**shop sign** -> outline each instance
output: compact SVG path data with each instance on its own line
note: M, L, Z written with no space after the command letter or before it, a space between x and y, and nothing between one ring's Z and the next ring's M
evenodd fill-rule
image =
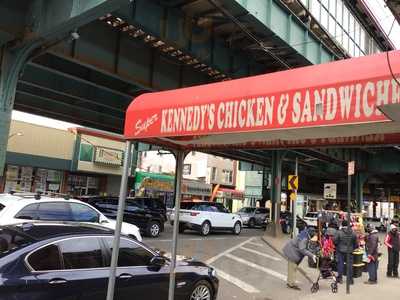
M142 182L140 188L138 189L142 188L146 189L153 190L168 192L173 192L174 190L174 183L173 181L169 181L159 180L151 178L145 178Z
M95 163L99 163L111 165L116 166L122 166L123 164L123 156L124 152L122 150L105 148L103 147L96 147L95 150L95 154L94 161Z
M212 190L212 186L208 184L200 182L188 181L184 180L182 184L182 193L185 194L195 195L202 196L211 196Z
M226 189L222 190L219 190L216 195L217 198L234 199L239 200L243 200L244 198L244 193L240 191L235 190L231 190Z
M337 197L337 184L333 183L325 183L324 186L324 198L327 199L336 199Z

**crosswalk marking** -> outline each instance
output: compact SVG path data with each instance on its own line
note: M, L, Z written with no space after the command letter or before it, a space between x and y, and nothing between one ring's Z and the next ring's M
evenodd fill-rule
M281 261L281 259L270 255L268 254L257 251L250 248L248 248L243 246L238 249L240 249L251 253L256 254L260 256L262 256L275 261Z
M235 246L224 251L213 257L212 257L205 262L207 264L211 264L220 258L241 247L247 243L253 240L253 238L251 238Z
M217 274L218 277L222 278L231 283L235 285L241 289L248 293L260 293L260 290L259 290L251 285L231 275L226 273L219 269L213 268L216 270Z
M266 273L274 277L283 281L286 281L287 277L284 275L271 269L257 265L257 264L250 262L241 258L228 253L229 254L225 254L225 257L229 258L238 262L244 264L248 266Z
M266 245L267 244L263 244L255 242L252 241L252 242L247 243L249 244L260 247L265 247Z

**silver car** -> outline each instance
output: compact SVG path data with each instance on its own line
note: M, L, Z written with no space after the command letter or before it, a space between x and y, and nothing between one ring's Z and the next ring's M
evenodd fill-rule
M268 208L264 208L258 207L260 208L252 207L243 207L236 213L240 215L240 216L242 220L243 224L251 228L255 227L256 226L265 226L265 220L270 217L269 216L269 210Z

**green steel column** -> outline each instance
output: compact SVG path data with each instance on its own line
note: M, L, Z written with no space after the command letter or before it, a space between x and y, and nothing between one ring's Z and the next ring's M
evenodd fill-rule
M31 52L38 46L34 43L17 50L12 50L4 47L0 50L1 54L0 63L1 67L0 80L0 176L3 176L9 134L11 119L11 115L14 103L17 83L19 75Z
M272 217L270 228L268 231L272 236L278 236L281 232L281 227L279 223L280 216L281 200L281 193L282 171L282 152L278 150L274 150L272 153L272 173L271 180L272 178L271 189L271 219Z
M362 211L363 207L363 189L364 183L365 183L367 178L367 174L362 172L357 172L355 178L355 191L356 195L357 211L360 212Z

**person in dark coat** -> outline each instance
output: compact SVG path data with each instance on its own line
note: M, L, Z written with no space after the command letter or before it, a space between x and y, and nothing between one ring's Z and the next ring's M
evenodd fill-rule
M349 225L347 220L342 220L342 229L338 230L334 240L337 256L337 266L338 270L337 283L343 283L343 277L345 265L345 262L347 258L347 254L350 253L350 274L346 275L350 277L350 283L353 284L352 269L353 261L353 257L352 253L357 247L357 237ZM348 231L350 232L348 235Z
M366 228L366 231L368 234L366 238L366 248L368 259L368 266L367 264L368 269L369 279L364 283L367 284L377 284L377 276L379 263L378 258L378 254L379 240L378 231L372 228L372 227L369 223Z
M398 231L397 227L394 223L390 226L390 230L386 236L385 241L386 242L384 242L388 249L388 255L387 276L390 277L394 277L398 278L399 277L398 270L399 261L400 241L400 235Z
M306 228L300 232L298 236L293 239L289 240L283 248L283 252L286 257L288 261L288 266L287 287L292 289L301 290L296 284L296 274L298 266L302 261L305 256L310 257L316 263L316 256L312 252L308 250L308 246L309 242L315 235L315 229L311 228Z

